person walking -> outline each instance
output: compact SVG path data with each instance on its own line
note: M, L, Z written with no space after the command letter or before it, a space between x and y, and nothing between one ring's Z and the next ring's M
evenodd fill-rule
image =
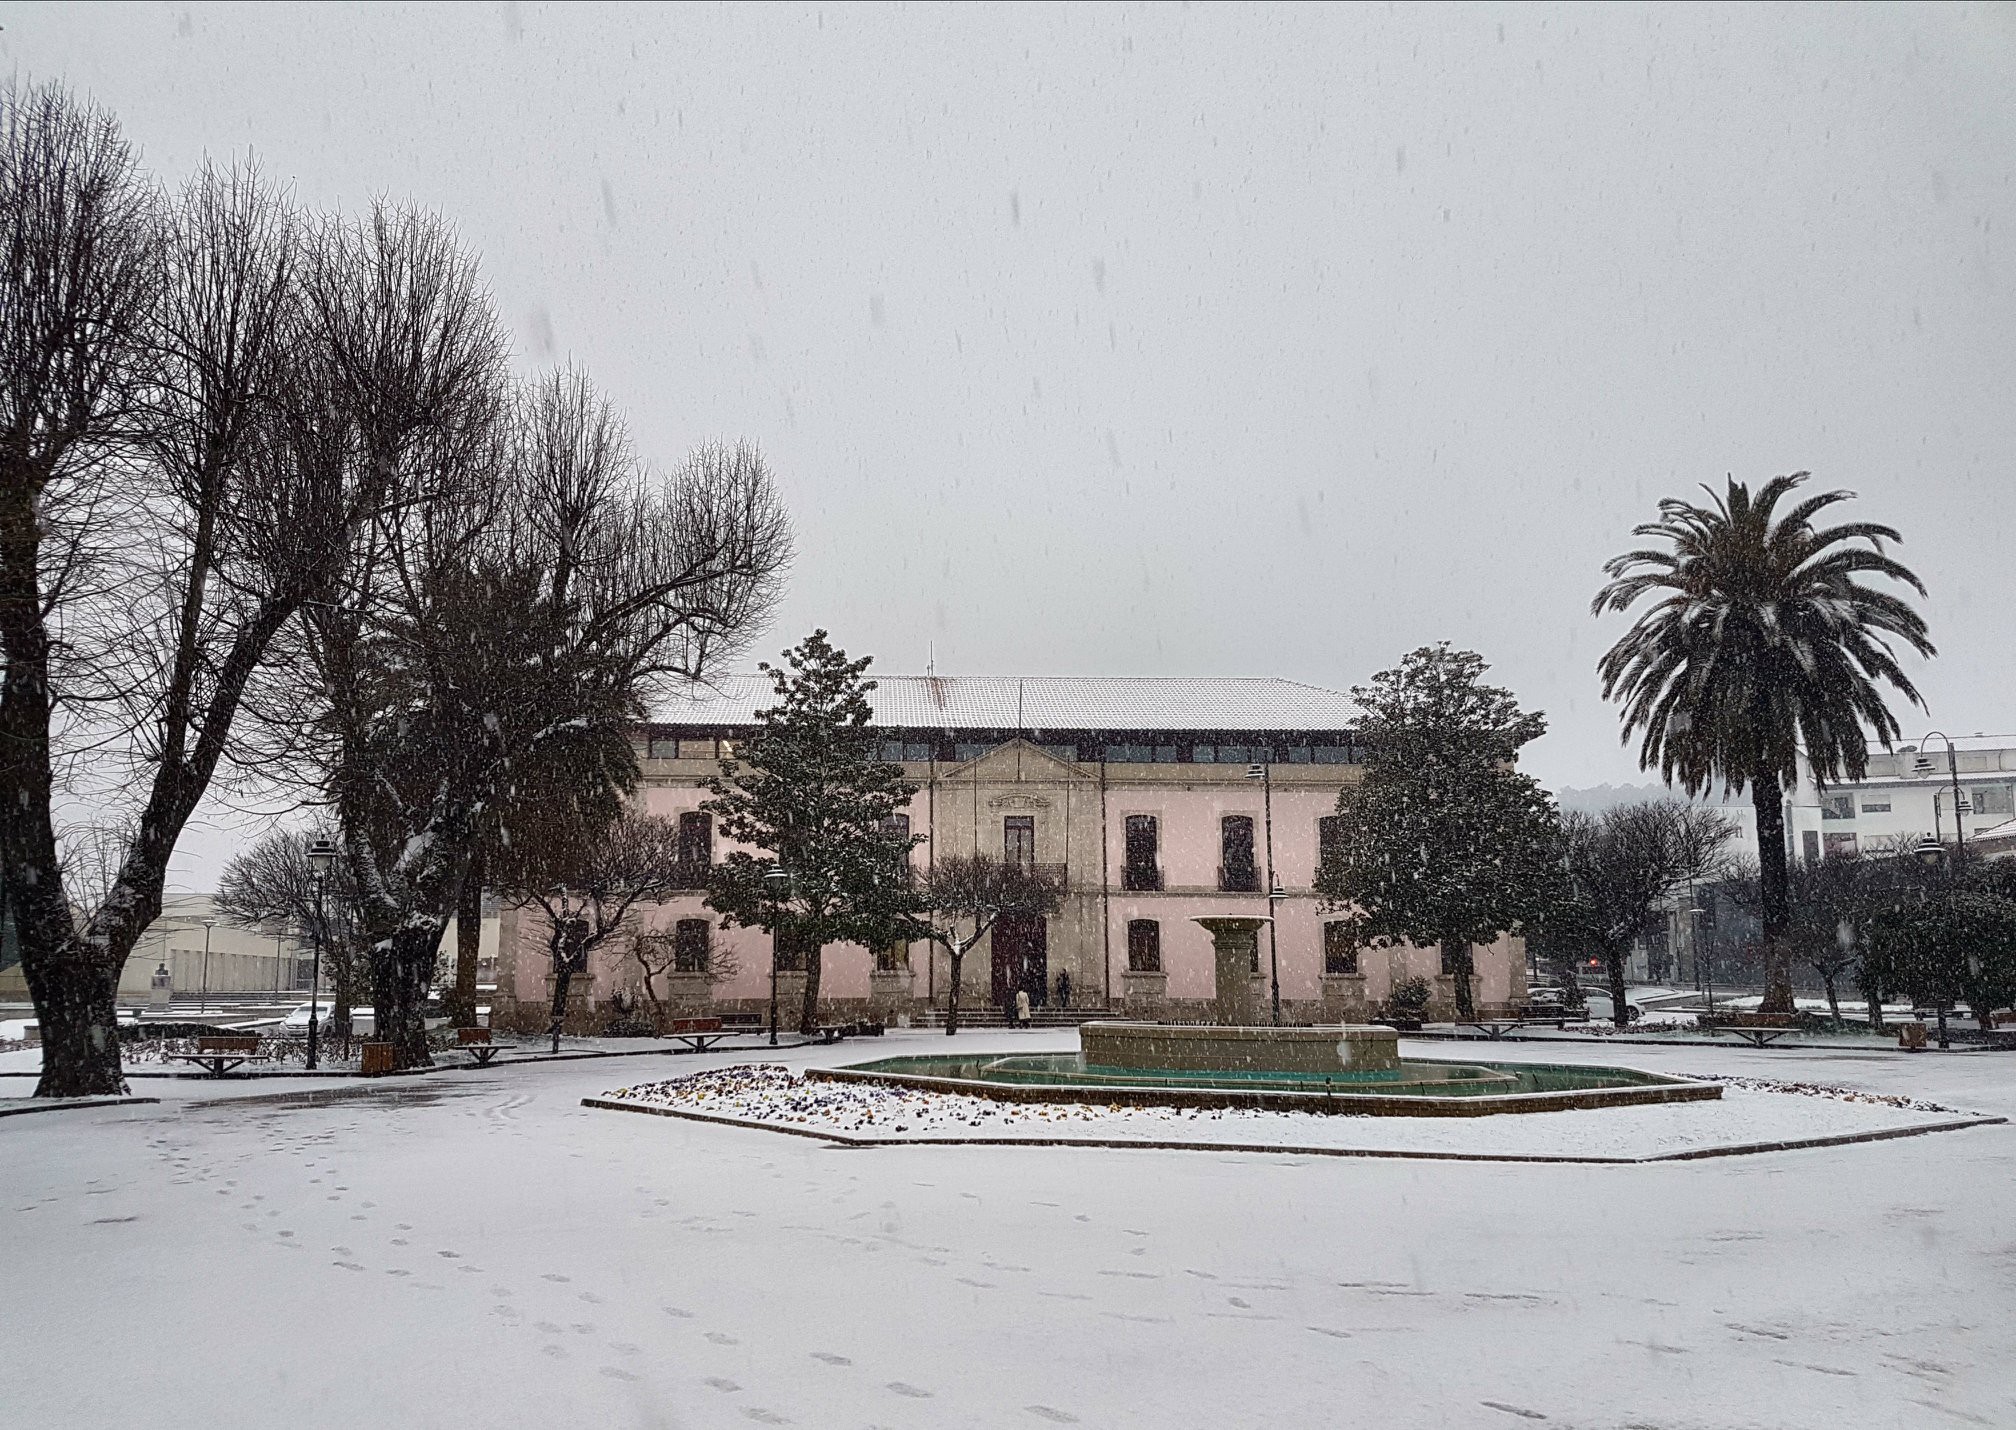
M1027 988L1017 990L1014 1003L1016 1026L1027 1029L1031 1022L1031 1000Z

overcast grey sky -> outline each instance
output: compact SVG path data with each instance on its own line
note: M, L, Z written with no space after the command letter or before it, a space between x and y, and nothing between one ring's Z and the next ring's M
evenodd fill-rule
M254 149L312 205L356 208L382 192L451 214L482 260L527 365L573 357L626 408L642 451L668 463L702 440L751 437L767 451L796 517L801 553L771 651L818 623L889 670L982 673L1274 674L1345 687L1435 638L1475 648L1554 725L1528 764L1553 785L1637 779L1592 666L1621 623L1586 614L1602 563L1665 493L1807 467L1903 530L1941 656L1919 675L1932 711L1909 728L2016 729L2010 469L2016 446L2016 10L2006 7L1227 8L50 6L0 3L0 69L67 81L115 110L152 168L178 179L202 156Z

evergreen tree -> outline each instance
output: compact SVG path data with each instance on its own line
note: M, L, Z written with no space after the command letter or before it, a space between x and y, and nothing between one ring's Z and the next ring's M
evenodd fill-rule
M1365 713L1358 735L1371 748L1363 781L1339 793L1337 830L1318 872L1316 888L1332 905L1351 909L1360 940L1372 946L1441 945L1445 970L1455 975L1457 1015L1474 1017L1472 944L1492 941L1532 920L1558 880L1558 821L1551 799L1533 780L1512 767L1519 749L1546 730L1542 714L1522 711L1509 691L1480 683L1488 665L1474 652L1452 650L1446 643L1417 650L1352 694Z
M805 978L800 1031L816 1029L823 946L840 941L876 948L913 932L924 908L909 867L908 852L918 840L897 827L893 817L905 810L916 791L899 766L879 760L868 695L876 685L862 677L872 658L849 659L818 629L783 656L787 667L759 666L772 680L778 704L757 714L758 726L721 764L721 775L708 785L714 797L702 807L715 816L724 837L762 852L734 851L711 869L707 902L729 926L758 927L805 956Z

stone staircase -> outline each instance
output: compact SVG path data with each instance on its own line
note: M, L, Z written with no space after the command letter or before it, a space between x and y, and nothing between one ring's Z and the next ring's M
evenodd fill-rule
M1040 1029L1074 1028L1088 1021L1117 1018L1123 1015L1116 1009L1078 1007L1069 1009L1043 1008L1032 1010L1030 1027ZM961 1007L958 1023L961 1029L1001 1029L1015 1026L1000 1008L992 1006L970 1008ZM942 1028L945 1014L942 1008L931 1007L912 1013L912 1027Z

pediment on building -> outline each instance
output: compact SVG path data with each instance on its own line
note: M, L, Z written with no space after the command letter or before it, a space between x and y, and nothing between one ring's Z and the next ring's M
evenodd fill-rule
M1044 782L1086 780L1095 778L1074 762L1054 756L1028 740L1015 739L996 747L980 757L949 769L941 778L1007 784L1031 780ZM1040 796L1005 794L988 800L989 808L1011 808L1004 801L1021 799L1043 801L1027 806L1032 809L1048 808L1048 802Z

